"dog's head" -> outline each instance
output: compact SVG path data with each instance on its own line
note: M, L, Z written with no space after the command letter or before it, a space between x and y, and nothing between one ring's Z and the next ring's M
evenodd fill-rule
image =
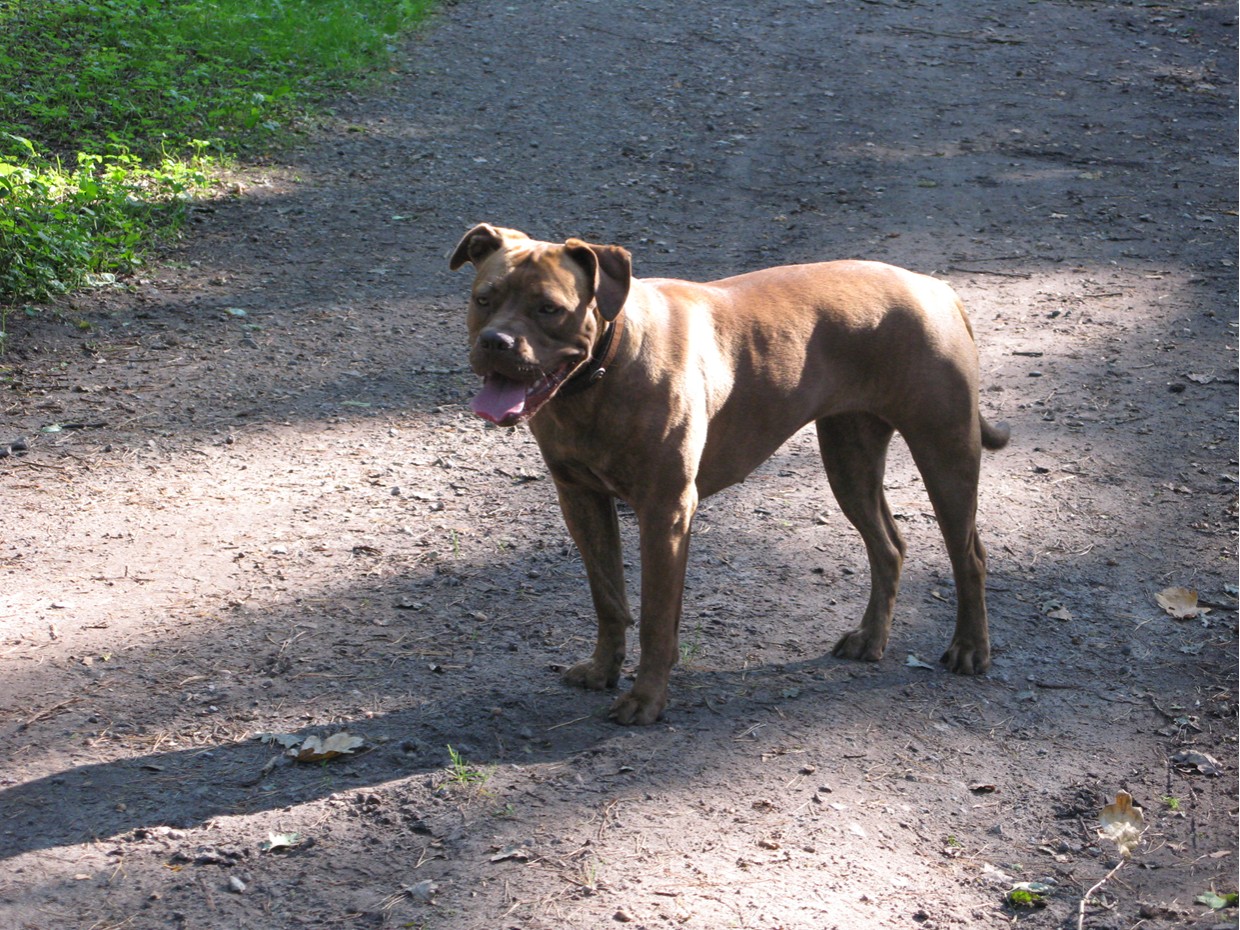
M621 312L629 290L631 265L629 253L621 247L595 245L571 238L562 244L539 242L518 231L480 224L464 235L449 261L453 271L469 261L476 270L467 318L471 346L470 365L483 379L483 387L471 405L475 413L499 425L510 426L531 418L587 362L606 327Z

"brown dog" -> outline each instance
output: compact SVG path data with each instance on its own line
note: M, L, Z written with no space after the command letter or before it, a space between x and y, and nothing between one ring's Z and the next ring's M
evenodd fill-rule
M635 279L627 250L570 239L562 244L534 241L523 233L482 224L467 232L449 261L453 271L469 261L477 269L468 314L471 366L485 381L472 406L476 413L504 427L528 420L557 487L564 519L584 561L599 622L594 655L565 671L565 680L590 689L613 688L619 680L630 623L614 499L627 501L639 522L641 566L640 658L633 689L616 700L610 714L621 723L651 724L666 705L670 671L678 658L678 634L691 523L699 500L744 479L805 424L815 421L827 476L843 512L859 531L867 548L873 585L862 623L834 645L835 656L878 661L887 643L905 548L881 487L889 439L899 429L920 469L945 540L956 582L958 607L954 637L942 660L954 673L981 673L989 666L985 552L974 527L981 448L1001 449L1009 438L1006 426L986 424L977 411L977 354L969 321L956 294L943 282L886 265L855 260L780 267L704 284L668 279Z

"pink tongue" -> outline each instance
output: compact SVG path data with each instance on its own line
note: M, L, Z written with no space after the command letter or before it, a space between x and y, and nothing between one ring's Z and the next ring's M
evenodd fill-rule
M486 376L482 389L472 401L471 408L474 413L490 421L498 424L521 413L525 404L526 386L498 375Z

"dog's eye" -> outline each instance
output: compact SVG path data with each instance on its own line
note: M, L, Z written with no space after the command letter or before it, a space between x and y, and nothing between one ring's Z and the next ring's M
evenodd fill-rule
M563 312L563 308L557 304L548 302L540 305L539 308L539 313L547 315L555 315Z
M490 298L485 295L475 295L474 301L477 306L484 308L490 305Z

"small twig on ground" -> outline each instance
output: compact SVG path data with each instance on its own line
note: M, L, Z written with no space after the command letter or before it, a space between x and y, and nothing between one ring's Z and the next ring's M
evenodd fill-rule
M575 724L590 719L593 715L588 714L583 716L557 724L547 728L547 732L557 729Z
M59 471L63 472L67 470L65 467L32 461L24 460L13 463L14 467L22 467L51 470Z
M1117 873L1127 860L1122 858L1118 864L1100 880L1086 892L1079 903L1078 912L1078 930L1083 930L1085 919L1085 912L1088 900L1111 878Z
M950 266L948 270L960 273L965 273L978 274L1025 279L1032 278L1032 274L1023 272L1008 272L992 270L961 267L959 266Z
M81 700L81 696L74 696L45 708L39 711L27 719L17 727L17 731L20 732L25 730L35 723L39 721L55 715L69 706Z
M965 33L945 32L909 27L898 27L894 31L911 35L923 35L932 37L984 42L1000 44L1023 44L1024 40L1016 37L988 34L980 35L972 33Z

